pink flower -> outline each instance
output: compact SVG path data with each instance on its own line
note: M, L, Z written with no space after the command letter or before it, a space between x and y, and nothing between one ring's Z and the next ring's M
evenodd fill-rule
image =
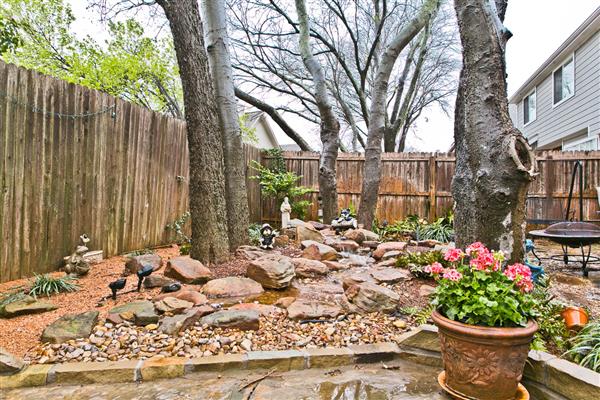
M524 292L531 292L533 289L533 282L531 276L531 270L525 265L518 263L517 263L507 266L503 273L509 279L514 282L519 289Z
M444 255L444 259L447 261L454 262L458 261L464 257L464 253L459 249L453 248L455 249L450 249L446 251Z
M470 266L475 269L482 271L486 271L490 270L492 271L496 271L500 269L500 263L498 259L494 255L494 253L490 253L486 248L484 248L476 253L472 252L472 254L476 254L475 258L471 259Z
M430 265L426 266L425 266L423 270L428 273L435 274L439 274L444 272L444 268L443 267L439 262L436 262Z
M443 274L443 278L448 279L452 281L459 281L462 277L462 275L458 270L454 269L446 269L444 273Z
M466 248L466 254L469 256L475 256L480 253L485 253L489 252L488 250L483 243L479 242L474 242Z

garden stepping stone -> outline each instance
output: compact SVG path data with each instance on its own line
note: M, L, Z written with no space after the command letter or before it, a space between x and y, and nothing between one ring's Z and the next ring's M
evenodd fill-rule
M313 225L309 224L303 224L296 227L296 241L301 242L309 240L321 243L325 240L324 239L323 234L316 229Z
M157 271L162 267L163 263L162 259L159 255L155 254L146 254L142 255L134 256L129 257L129 258L125 265L125 271L124 275L134 274L145 266L149 265L153 267L153 271Z
M97 311L88 311L88 312L77 314L68 314L63 316L45 328L42 334L41 342L48 342L57 344L80 338L88 338L92 331L98 320L99 312Z
M241 330L259 330L259 318L260 314L254 310L224 310L222 311L215 312L205 316L200 319L200 324L215 328L233 328Z
M246 298L255 297L263 293L264 291L263 287L257 282L251 279L242 277L226 277L224 278L211 280L202 287L201 292L209 298L213 299L218 298Z
M187 257L176 257L169 260L166 267L164 275L184 283L193 284L201 284L210 280L213 276L212 271L203 265L200 261Z
M57 309L57 306L47 301L37 300L31 296L26 296L25 298L8 304L0 308L0 316L6 318L10 318L22 315L42 313Z
M259 283L265 288L274 289L282 289L288 287L295 276L294 267L289 257L275 254L268 254L253 261L248 265L246 275L250 278Z
M155 308L158 312L163 313L181 314L182 313L193 306L194 304L191 302L175 298L176 297L167 297L155 303Z
M338 254L336 250L330 246L311 240L305 240L301 242L301 248L306 249L312 246L316 246L320 257L321 261L325 260L329 260L333 261L337 260ZM303 255L304 258L310 258Z
M288 318L295 320L315 319L324 318L336 318L342 311L340 307L336 305L319 301L312 300L298 299L291 304L287 309L288 313Z
M390 251L400 251L400 252L404 251L407 246L407 242L386 242L378 245L373 253L373 257L378 260L382 259L385 254Z
M294 267L295 272L297 277L302 278L308 278L325 275L330 271L329 267L322 262L315 260L308 259L302 258L292 258L291 261Z
M14 374L20 371L25 365L23 361L19 358L11 354L3 348L0 347L0 374Z
M202 305L204 306L194 307L189 309L185 312L181 314L163 318L160 325L159 332L171 335L175 335L182 331L184 331L192 326L204 316L214 312L214 308L208 305Z
M175 280L159 275L151 275L143 279L143 286L146 288L151 288L162 287L176 282Z
M391 284L412 278L409 271L403 269L389 268L379 268L381 269L376 269L370 272L370 274L374 279L380 283L386 283Z
M351 285L346 289L345 294L349 301L362 311L367 313L374 312L391 312L395 310L398 304L400 298L397 293L389 289L370 282L364 282L356 285Z

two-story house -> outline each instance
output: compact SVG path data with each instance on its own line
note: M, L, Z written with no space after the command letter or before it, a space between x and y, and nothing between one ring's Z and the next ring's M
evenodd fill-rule
M509 105L513 122L527 138L533 147L539 149L578 150L600 150L600 8L599 6L531 76L509 99Z

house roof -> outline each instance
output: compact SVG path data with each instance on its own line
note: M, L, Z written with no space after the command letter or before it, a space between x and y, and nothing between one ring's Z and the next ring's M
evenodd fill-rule
M573 52L597 32L600 28L600 5L552 54L515 92L509 99L509 103L517 103L535 86L545 79L558 65L564 57Z
M280 147L280 145L271 126L268 117L267 119L267 114L262 111L258 110L256 111L252 111L246 112L248 119L248 125L252 128L259 124L262 124L274 147Z

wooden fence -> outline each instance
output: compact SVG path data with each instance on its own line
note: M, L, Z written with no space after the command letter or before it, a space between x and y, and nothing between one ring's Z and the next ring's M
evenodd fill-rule
M435 153L385 153L382 157L382 176L377 208L377 218L381 221L386 220L391 222L413 214L432 220L443 215L452 208L451 183L454 171L455 159L453 154ZM530 187L527 204L527 217L531 220L560 220L564 219L573 165L576 160L583 161L584 188L583 193L583 212L585 220L596 220L600 219L596 186L600 186L600 151L590 152L568 152L546 151L537 153L538 166L540 174ZM363 174L364 156L360 154L339 154L337 166L338 201L339 208L351 206L359 208ZM307 198L313 203L308 213L311 220L317 218L318 206L318 172L319 154L307 152L284 152L284 158L288 169L302 176L299 183L314 190ZM262 220L274 222L280 220L278 209L271 201L262 201ZM574 197L571 209L578 219L579 209L577 197ZM578 184L574 189L574 195L579 196Z

